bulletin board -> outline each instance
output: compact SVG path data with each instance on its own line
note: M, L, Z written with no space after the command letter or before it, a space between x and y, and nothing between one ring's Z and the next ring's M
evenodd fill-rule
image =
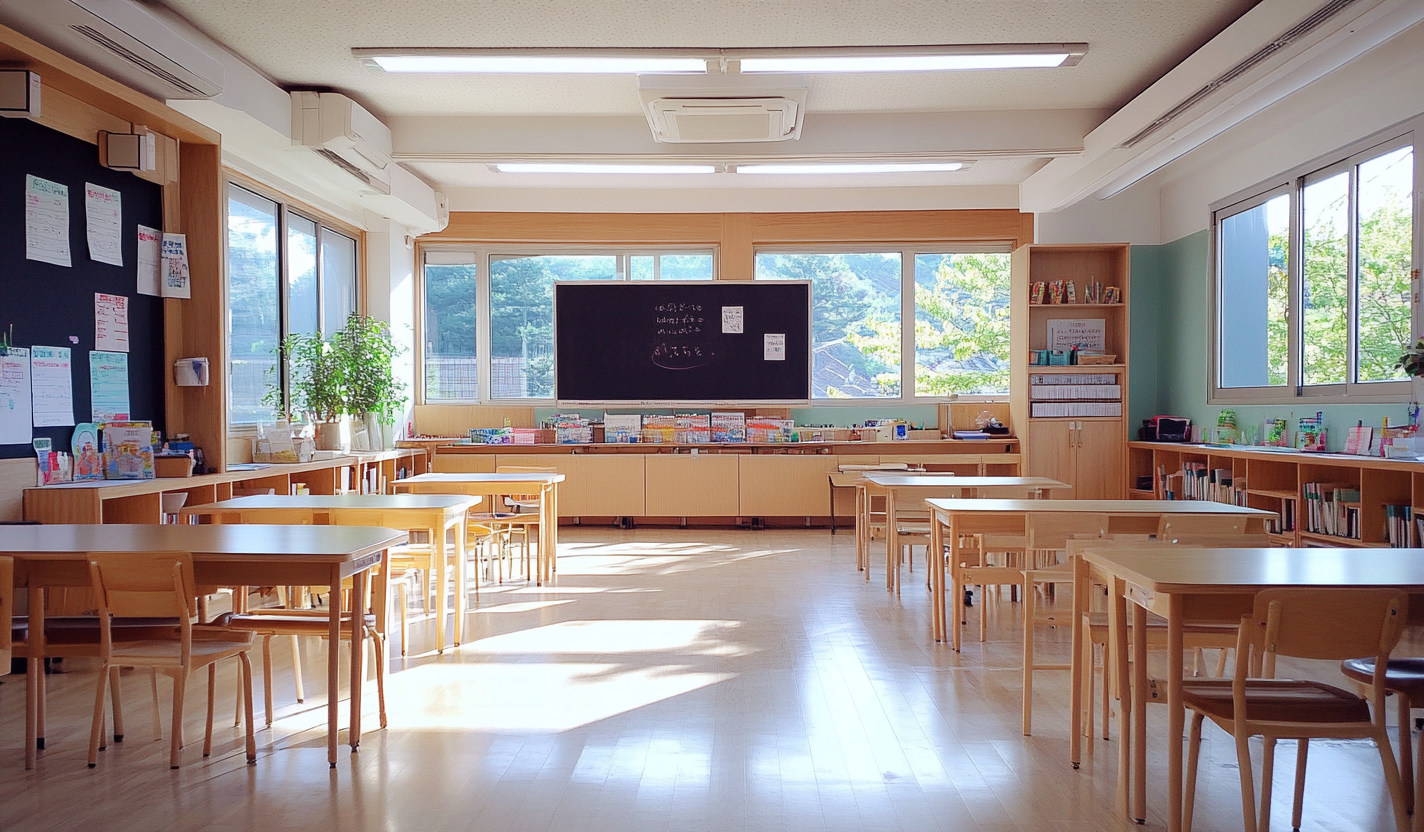
M101 167L97 146L22 118L0 118L0 328L17 348L50 347L70 348L74 423L91 422L90 353L96 349L96 293L127 298L129 419L152 421L156 429L163 429L165 376L164 369L163 298L138 293L138 225L162 229L162 187L127 173ZM27 258L27 177L32 175L68 187L68 242L71 266L66 267ZM119 192L121 211L119 235L122 266L92 259L86 223L86 183ZM56 450L68 451L74 427L33 427L33 437L50 437ZM0 458L31 457L35 452L30 444L0 444Z

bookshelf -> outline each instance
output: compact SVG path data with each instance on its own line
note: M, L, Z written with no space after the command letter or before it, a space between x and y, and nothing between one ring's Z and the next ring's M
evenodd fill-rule
M1229 472L1230 487L1204 496L1277 512L1281 521L1268 533L1277 545L1299 547L1321 546L1363 548L1421 546L1419 520L1424 518L1424 463L1339 454L1297 453L1159 442L1128 442L1127 447L1127 486L1130 497L1145 499L1181 498L1175 486L1185 478L1184 471L1205 470L1208 487ZM1322 512L1335 515L1327 523Z
M1128 368L1129 247L1125 244L1098 245L1025 245L1014 251L1010 306L1012 350L1010 398L1013 424L1020 435L1026 475L1050 477L1073 485L1074 499L1122 499ZM1113 356L1112 363L1067 365L1028 364L1032 353L1050 348L1049 327L1068 327L1053 321L1073 321L1073 328L1089 333L1101 331L1102 353ZM1088 297L1088 286L1116 287L1120 303L1034 303L1036 283L1055 284L1072 285L1077 301Z

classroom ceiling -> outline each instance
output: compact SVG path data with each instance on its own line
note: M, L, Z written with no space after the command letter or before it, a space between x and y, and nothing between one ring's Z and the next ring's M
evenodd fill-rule
M635 76L393 75L361 65L350 53L354 47L732 47L1087 42L1090 48L1078 66L1057 69L808 76L807 114L857 114L863 119L837 143L831 155L856 153L858 136L899 131L896 115L953 113L967 125L982 111L1042 111L1045 120L1077 110L1080 137L1249 10L1257 0L527 0L520 2L485 0L233 0L149 0L179 14L287 89L330 89L348 94L390 123L421 117L477 120L487 124L502 117L613 116L642 120ZM597 186L582 177L502 176L495 181L472 143L468 158L405 160L438 187L765 187L773 183L762 177L595 177ZM958 176L796 177L795 186L826 187L945 184L1017 184L1064 148L1006 146L999 150L1017 158L979 164ZM938 156L985 147L954 147L947 141L926 144L924 151ZM396 128L396 157L410 132ZM803 141L779 143L784 152L808 144ZM774 177L777 188L791 185L787 177ZM718 146L730 153L747 150L741 146Z

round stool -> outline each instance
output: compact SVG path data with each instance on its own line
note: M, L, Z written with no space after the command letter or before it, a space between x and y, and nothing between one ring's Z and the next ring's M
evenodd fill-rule
M1416 772L1424 772L1424 743L1420 744L1418 761L1413 759L1411 734L1412 724L1410 711L1414 700L1420 701L1424 707L1424 658L1400 658L1388 660L1384 681L1385 690L1397 696L1400 746L1398 761L1402 780L1408 787L1405 794L1406 806L1412 813L1417 802L1424 800L1421 790L1424 784L1416 778ZM1371 685L1374 679L1375 663L1373 659L1353 659L1342 662L1341 671L1347 678L1364 685Z

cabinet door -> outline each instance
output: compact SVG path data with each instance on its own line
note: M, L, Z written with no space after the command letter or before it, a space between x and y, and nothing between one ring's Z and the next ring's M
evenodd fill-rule
M1087 498L1078 491L1074 466L1073 444L1077 435L1073 427L1077 422L1065 420L1031 420L1028 424L1025 475L1050 478L1076 486L1066 497L1074 499Z
M766 455L739 455L740 515L748 517L798 517L803 516L828 517L830 510L828 474L837 470L837 457L829 455Z
M655 517L689 517L708 516L735 517L739 515L738 456L723 454L651 454L646 457L645 492L645 515Z
M1124 446L1123 423L1117 420L1103 421L1085 421L1076 422L1077 428L1075 446L1076 466L1073 497L1079 499L1124 499L1124 471L1123 462Z

